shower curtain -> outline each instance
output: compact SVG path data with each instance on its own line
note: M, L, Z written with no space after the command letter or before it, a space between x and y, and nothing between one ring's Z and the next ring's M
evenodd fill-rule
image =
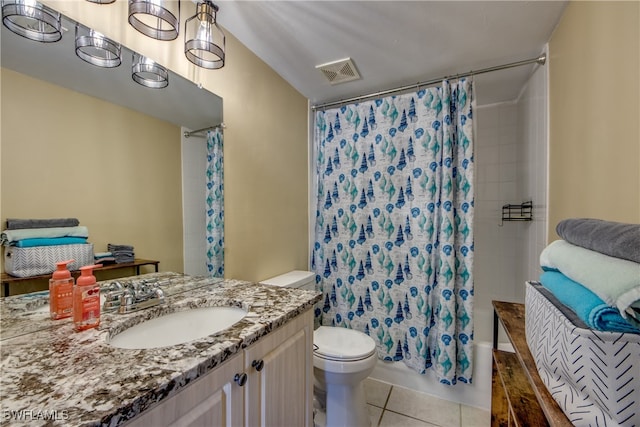
M315 113L314 154L317 204L312 264L323 299L316 308L317 321L322 324L356 329L370 335L376 343L379 357L389 361L401 361L420 374L431 368L443 384L471 383L472 377L473 224L474 198L473 183L472 82L467 80L451 83L445 80L441 87L345 106Z
M207 271L211 277L224 277L224 205L223 182L223 135L220 129L216 128L215 130L207 132L207 157L206 180L206 255Z

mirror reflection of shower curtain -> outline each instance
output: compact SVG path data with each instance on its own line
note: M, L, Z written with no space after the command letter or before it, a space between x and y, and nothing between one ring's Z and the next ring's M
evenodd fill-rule
M323 299L316 308L316 316L321 324L352 328L367 333L376 341L379 358L390 361L401 361L420 374L432 369L443 384L471 383L472 371L473 229L474 193L473 189L472 82L466 79L455 83L443 82L442 86L317 112L315 116L314 151L315 175L317 180L315 237L312 264Z
M223 159L223 135L220 128L216 128L215 130L207 132L207 157L206 180L206 255L207 271L211 277L224 277L224 203L223 180L224 176Z

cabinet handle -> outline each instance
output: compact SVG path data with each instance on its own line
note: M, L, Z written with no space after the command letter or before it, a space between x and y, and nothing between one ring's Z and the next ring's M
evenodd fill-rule
M259 360L253 360L252 363L252 367L253 367L259 372L263 369L264 365L264 361L261 359Z
M239 386L243 386L246 384L247 380L247 375L246 373L243 373L239 374L235 374L234 379L234 380Z

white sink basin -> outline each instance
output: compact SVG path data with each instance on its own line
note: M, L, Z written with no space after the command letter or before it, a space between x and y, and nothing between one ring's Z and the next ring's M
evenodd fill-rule
M108 343L113 347L127 349L147 349L171 346L199 339L223 330L242 320L248 312L240 307L206 307L171 313L157 318L151 319L127 329L111 338Z

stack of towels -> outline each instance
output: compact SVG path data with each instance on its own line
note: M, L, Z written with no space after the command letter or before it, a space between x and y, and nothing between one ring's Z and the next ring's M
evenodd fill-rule
M7 246L13 246L21 248L40 246L47 246L77 244L86 244L89 236L87 227L79 225L79 220L75 218L61 218L59 219L7 219L7 229L0 234L0 244Z
M640 334L640 224L628 224L592 219L566 219L557 224L556 231L562 239L553 242L544 249L540 256L540 262L543 272L540 277L541 284L562 304L571 310L590 328L603 331L635 333Z
M129 245L124 245L114 244L108 243L108 251L114 256L115 262L119 264L124 263L130 263L134 262L134 247Z
M103 265L112 264L116 262L115 258L111 252L96 252L98 253L94 253L94 256L95 264L99 264Z

